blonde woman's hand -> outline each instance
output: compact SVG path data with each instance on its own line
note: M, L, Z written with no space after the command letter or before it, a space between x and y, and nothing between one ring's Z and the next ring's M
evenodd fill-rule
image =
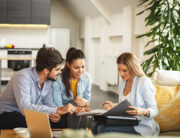
M148 109L140 108L132 106L128 106L128 108L131 110L126 111L127 113L132 115L139 116L149 116L150 115L150 111Z
M107 101L102 103L102 106L105 110L109 110L114 107L114 105L111 101Z
M87 100L81 97L76 97L75 96L74 101L78 106L87 106L85 107L89 106L89 104Z

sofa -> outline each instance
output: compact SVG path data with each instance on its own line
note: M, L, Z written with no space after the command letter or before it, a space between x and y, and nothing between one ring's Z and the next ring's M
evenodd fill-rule
M161 136L165 135L174 136L180 136L180 71L174 71L160 70L156 70L156 71L154 74L154 78L152 79L155 86L156 92L156 97L157 105L159 113L155 120L159 123L161 132L160 135Z
M157 117L154 119L158 122L161 131L160 136L166 135L173 136L180 136L180 86L165 86L155 85L156 93L156 99L159 113Z

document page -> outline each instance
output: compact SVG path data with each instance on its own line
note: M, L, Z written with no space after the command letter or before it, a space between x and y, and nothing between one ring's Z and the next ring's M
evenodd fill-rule
M79 113L77 114L78 116L85 115L92 115L90 116L95 115L101 115L107 111L108 110L101 109L97 109L95 110L91 110L93 111Z

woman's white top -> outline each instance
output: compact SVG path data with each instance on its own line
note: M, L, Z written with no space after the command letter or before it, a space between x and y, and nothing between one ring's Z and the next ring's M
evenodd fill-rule
M122 93L121 99L122 101L127 100L130 104L131 102L130 98L131 100L131 93L131 92L127 94L129 95L124 96Z

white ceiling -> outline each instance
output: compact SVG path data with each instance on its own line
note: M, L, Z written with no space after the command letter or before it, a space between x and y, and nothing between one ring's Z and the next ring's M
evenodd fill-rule
M82 19L86 16L90 16L92 17L99 16L101 15L99 11L96 8L91 2L90 0L61 0L62 4L70 11L72 15L79 19ZM129 6L136 7L137 4L139 0L98 0L104 8L108 11L113 14L118 13L122 11L123 7Z
M103 5L109 9L112 14L117 13L122 11L123 7L130 6L130 5L135 8L136 6L137 8L137 4L139 0L99 0L102 1Z

